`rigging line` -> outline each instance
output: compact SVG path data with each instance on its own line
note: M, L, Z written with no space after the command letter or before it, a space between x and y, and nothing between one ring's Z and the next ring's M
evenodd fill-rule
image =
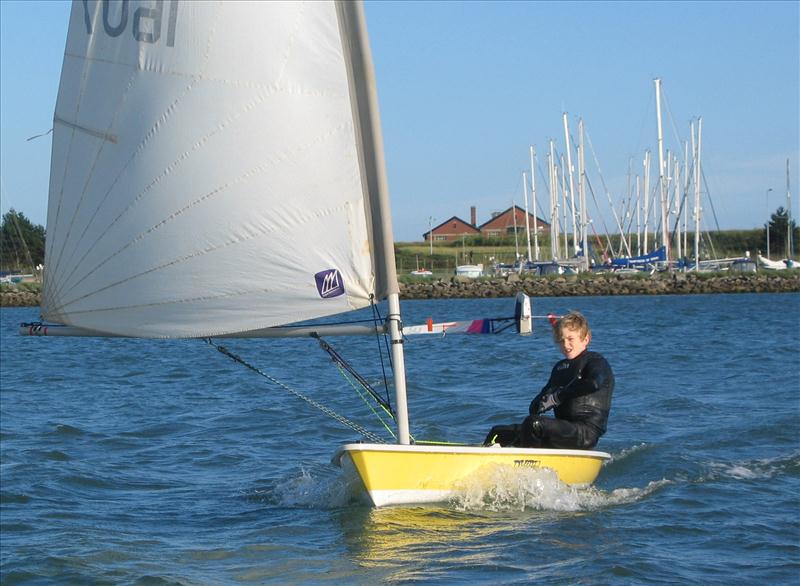
M624 245L630 257L630 248L628 244L622 224L614 207L610 191L605 182L604 176L589 133L584 127L585 132L592 156L598 171L603 189L608 200L612 213ZM607 233L609 233L603 218L603 226ZM594 193L592 189L592 196L594 200ZM595 205L599 208L599 207L595 199ZM588 184L588 177L584 177L587 181Z
M359 425L338 414L331 409L306 396L250 364L223 346L217 344L210 338L202 338L205 342L236 362L255 372L286 391L316 408L345 426L359 433L374 443L386 443L383 439Z
M688 196L688 192L684 190L680 200L680 204L677 211L675 221L672 229L670 235L670 241L675 240L680 223L682 215L683 215L685 206L683 205L687 202Z
M605 232L606 239L608 248L611 249L612 254L616 253L613 248L606 223L604 217L600 214L600 221ZM595 206L599 210L599 206L594 191L588 177L583 176ZM592 230L597 237L597 232L595 227L595 223L591 221ZM623 234L622 236L624 242L625 242ZM630 255L630 251L628 251L629 257ZM620 226L620 231L623 231ZM598 236L598 241L601 242ZM627 243L625 243L626 247L627 249Z
M706 177L704 169L701 169L701 175L703 183L706 189L706 197L710 205L714 219L717 231L720 231L720 228L710 191Z
M394 414L384 400L360 374L329 344L317 335L311 335L317 339L322 349L328 353L334 363L341 368L345 369L350 375L354 377L365 390L374 398L376 402L390 414L394 419Z
M549 173L545 175L540 159L539 161L537 157L536 161L536 165L539 170L540 175L540 179L545 185L549 200L550 188L549 179L548 177ZM543 197L539 197L537 200L537 206L541 214L541 218L549 217L545 213L541 203ZM550 223L552 226L552 218L550 218ZM552 210L548 210L548 214L549 212Z
M30 264L31 270L34 270L34 263L22 232L21 228L19 224L18 213L14 212L11 216L12 223L14 226L27 261Z
M651 104L654 111L655 107L654 103L655 99L654 92L648 91L647 93L648 97L646 106L641 110L641 114L639 126L634 148L628 152L638 152L644 143L643 135L644 137L646 121L652 117L654 117L651 108ZM646 145L644 150L647 150Z
M372 404L348 375L347 371L339 364L337 362L337 366L344 379L348 382L356 393L372 412L392 437L396 440L396 436L395 434L389 425L387 425L380 413L376 410ZM394 420L394 415L388 411L381 404L381 406Z
M388 380L384 360L383 352L380 345L380 335L376 328L376 341L379 359L380 360L382 375L386 392L386 401L389 406L390 411L392 411ZM376 323L383 322L378 306L374 299L374 295L370 294L370 299L373 315L373 321ZM388 358L390 367L393 371L393 366L391 358L391 354L386 334L384 333L383 337L385 350Z
M662 85L661 91L664 104L666 108L672 131L673 131L675 142L680 146L683 142L680 137L676 124L667 99L666 93Z
M712 237L711 230L707 228L702 234L703 240L707 242L707 245L710 249L714 259L716 259L717 255ZM708 225L704 216L702 220L706 226ZM719 227L717 227L717 231L719 231Z
M710 253L713 259L717 259L718 256L715 249L713 240L712 240L710 231L705 231L702 236L702 240L706 243L707 248L710 249Z
M8 238L4 241L6 241L6 247L10 241L10 243L13 249L14 253L15 262L16 266L20 266L20 256L15 239L13 238ZM2 251L2 247L0 247L0 251Z

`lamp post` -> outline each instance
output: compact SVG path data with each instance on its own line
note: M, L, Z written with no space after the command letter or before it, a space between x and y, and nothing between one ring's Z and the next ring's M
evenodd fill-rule
M770 219L769 196L769 192L773 191L772 187L766 190L767 215L766 233L767 243L767 257L769 260L770 254L770 240L769 231Z

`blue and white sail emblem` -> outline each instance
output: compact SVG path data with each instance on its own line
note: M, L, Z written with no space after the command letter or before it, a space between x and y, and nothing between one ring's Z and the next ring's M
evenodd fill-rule
M332 298L344 294L345 292L342 276L337 269L328 269L315 274L315 279L318 292L321 298Z

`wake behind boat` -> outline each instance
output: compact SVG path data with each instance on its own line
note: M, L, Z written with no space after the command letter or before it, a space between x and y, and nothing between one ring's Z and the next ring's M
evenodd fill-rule
M379 334L390 337L394 406L384 405L396 425L396 444L346 444L333 459L337 463L352 462L375 506L444 499L459 480L485 464L552 467L565 483L587 484L594 481L607 454L601 452L412 445L408 421L402 326L390 210L374 76L362 5L356 2L266 3L179 3L175 1L129 13L128 4L86 1L73 3L54 121L42 305L43 318L58 325L25 325L21 334L203 339L234 360L266 375L211 339L230 337L308 337ZM298 323L372 306L386 299L389 313L369 325L292 326ZM352 427L372 441L373 435L353 423Z

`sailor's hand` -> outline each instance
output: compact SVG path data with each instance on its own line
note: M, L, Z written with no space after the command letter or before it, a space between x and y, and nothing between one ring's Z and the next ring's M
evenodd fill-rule
M560 405L560 400L559 396L560 388L553 389L549 389L535 400L534 403L539 403L536 405L536 414L540 415ZM532 403L531 408L535 405Z
M529 415L536 416L539 412L540 405L543 393L541 393L535 397L530 404L529 409Z

